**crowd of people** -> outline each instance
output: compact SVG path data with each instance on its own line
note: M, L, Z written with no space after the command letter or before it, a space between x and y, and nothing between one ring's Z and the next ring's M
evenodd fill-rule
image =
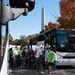
M57 55L55 49L51 48L50 46L46 48L45 49L44 51L42 47L38 47L37 50L34 51L32 48L28 49L25 47L18 48L16 45L14 49L12 48L10 48L8 52L9 52L9 63L11 68L12 64L14 66L21 66L19 67L23 69L24 68L32 69L36 69L36 72L39 73L41 69L44 73L46 69L48 69L48 73L50 74L54 72L55 69L56 71L56 67Z

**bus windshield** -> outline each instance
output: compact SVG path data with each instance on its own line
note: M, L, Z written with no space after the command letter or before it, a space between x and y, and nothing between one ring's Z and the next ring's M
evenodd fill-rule
M66 46L68 43L67 32L63 30L57 30L56 33L57 40L58 46L62 48L66 47Z
M71 30L57 30L56 33L57 43L58 45L57 46L59 49L59 51L63 51L64 53L64 51L67 52L75 52L75 31Z

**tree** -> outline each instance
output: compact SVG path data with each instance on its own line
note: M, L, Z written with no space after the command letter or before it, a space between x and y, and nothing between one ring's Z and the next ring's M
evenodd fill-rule
M11 43L13 40L13 38L11 34L9 34L9 42Z
M51 28L55 28L57 29L61 26L59 24L50 22L49 21L48 26L49 30Z
M35 35L34 34L32 35L27 36L25 40L27 45L28 44L29 44L31 39L34 38Z
M58 21L61 26L61 27L68 28L75 28L75 0L60 0L59 4L60 6L60 11L61 17L59 17L57 21Z
M21 45L26 45L26 40L25 42L26 36L25 35L21 35L20 38L19 43L23 44Z
M25 35L21 35L20 38L21 40L25 40L26 36L25 38Z
M39 32L42 33L53 28L59 29L58 28L61 26L59 24L51 22L49 22L48 25L45 25L43 30Z

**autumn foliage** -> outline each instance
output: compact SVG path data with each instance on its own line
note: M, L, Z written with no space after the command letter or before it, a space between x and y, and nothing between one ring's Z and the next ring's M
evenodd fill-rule
M29 35L30 36L26 37L26 40L25 38L27 45L29 43L29 39L30 41L33 37L34 38L35 35Z
M60 27L60 25L56 23L50 22L49 21L48 25L45 25L43 30L41 31L44 32L53 28L57 28L56 29Z
M75 28L75 0L60 0L60 4L59 2L60 6L60 11L61 17L59 17L57 21L60 23L61 27L68 28Z
M49 28L56 28L56 29L60 27L59 24L50 22L48 24Z

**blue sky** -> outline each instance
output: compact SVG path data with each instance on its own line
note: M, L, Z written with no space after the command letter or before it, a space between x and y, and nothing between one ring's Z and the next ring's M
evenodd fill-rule
M45 23L47 26L48 22L52 22L56 23L56 19L57 20L54 16L59 17L60 15L60 14L59 10L60 12L59 7L59 0L35 0L35 6L34 11L33 9L30 13L29 11L27 16L24 16L22 15L15 20L11 21L9 21L9 31L11 35L12 35L14 39L19 39L21 35L25 35L26 36L38 33L41 31L41 10L43 6L45 10L45 16L46 20Z

